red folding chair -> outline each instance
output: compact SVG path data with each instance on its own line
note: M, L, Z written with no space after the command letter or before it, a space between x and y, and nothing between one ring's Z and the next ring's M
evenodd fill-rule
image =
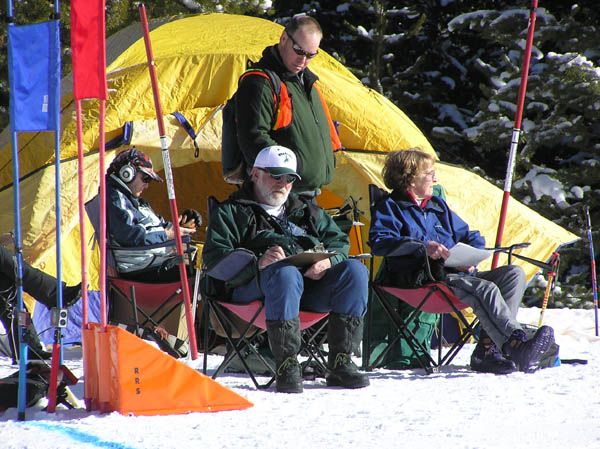
M142 335L141 329L146 329L151 332L155 332L160 326L170 334L177 334L183 300L183 294L180 281L148 283L124 278L119 273L114 255L114 250L124 250L130 252L134 258L136 252L142 253L150 249L168 247L175 247L175 241L171 240L160 244L143 247L119 247L107 244L107 289L109 301L109 317L111 321L124 325L128 329L135 329L136 335ZM85 204L86 211L95 231L95 238L99 242L99 195ZM177 351L169 351L173 355L184 355Z
M272 367L259 352L255 343L256 338L267 330L264 304L260 299L244 304L239 304L223 301L209 299L205 302L207 313L213 312L211 318L213 323L218 323L214 326L224 330L223 335L228 343L228 350L222 362L211 377L215 379L224 372L237 355L246 372L258 389L269 388L275 379L275 372ZM307 368L313 360L324 373L327 369L325 358L321 350L321 342L317 337L326 326L328 313L321 313L305 311L300 311L299 318L302 341L299 354L307 357L302 366ZM245 359L249 353L253 353L264 366L266 371L272 376L268 382L261 384L257 379L256 371L247 363ZM206 351L205 353L204 373L206 374Z
M369 310L367 313L365 337L363 345L363 364L366 369L370 370L379 365L393 346L400 338L404 339L414 353L418 355L417 359L421 367L428 373L438 371L444 365L449 365L464 345L470 338L475 336L475 332L478 322L477 318L470 323L461 311L469 307L460 301L452 292L448 286L441 282L433 282L421 288L405 289L380 285L372 283L369 302L371 308L374 301L379 301L385 312L397 329L397 334L388 340L386 348L382 351L374 361L370 362L371 354L371 341L370 337L371 329L371 316ZM428 350L411 330L411 325L422 312L442 315L451 314L461 322L462 328L457 339L452 343L447 351L443 353L444 318L437 319L437 331L440 340L437 351L437 358L433 358ZM405 317L401 316L396 308L386 297L387 293L398 300L411 306L413 310Z

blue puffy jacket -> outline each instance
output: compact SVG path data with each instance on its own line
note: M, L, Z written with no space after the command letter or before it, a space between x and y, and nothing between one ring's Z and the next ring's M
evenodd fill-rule
M161 243L167 240L165 229L170 223L154 212L148 203L141 198L135 198L127 186L114 175L108 175L107 180L107 221L110 244L117 244L121 246L138 247Z
M460 242L482 249L485 245L485 239L478 231L470 230L468 224L450 209L445 201L434 195L422 208L411 201L407 195L395 191L385 196L375 204L371 212L371 225L369 235L369 243L374 254L380 256L386 256L399 246L401 242L408 240L418 240L426 243L432 240L440 243L450 249ZM410 262L406 258L398 257L388 257L386 261L391 271L397 271ZM423 254L416 254L418 258Z

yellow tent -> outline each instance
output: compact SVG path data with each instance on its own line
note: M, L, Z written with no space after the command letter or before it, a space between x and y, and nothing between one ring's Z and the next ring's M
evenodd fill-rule
M258 60L264 47L277 42L282 30L281 26L258 18L219 14L190 16L155 27L151 34L161 96L167 131L179 208L193 207L205 212L207 195L224 198L235 188L222 182L220 162L221 114L218 109L235 91L238 77L245 69L247 60ZM321 200L330 205L350 195L360 199L360 209L368 211L368 183L382 184L380 172L386 151L417 146L433 153L431 145L411 121L387 99L362 85L346 68L324 52L320 52L310 66L320 78L320 87L330 107L333 119L340 123L340 135L343 145L350 150L338 153L336 175ZM25 256L28 261L50 273L55 273L55 242L53 146L51 133L23 133L19 139L19 158L21 166L22 209ZM149 153L158 169L163 168L151 88L143 40L138 40L114 59L107 70L109 90L106 119L107 141L122 136L126 122L132 124L130 143ZM63 278L72 284L80 279L79 221L77 203L76 148L74 108L69 80L63 83L61 154ZM461 168L440 163L437 171L447 191L449 203L464 219L482 232L490 244L494 241L502 192L483 179ZM577 237L511 199L505 234L505 242L529 241L533 244L521 254L545 260L557 246L572 241ZM98 146L97 101L84 103L85 189L86 201L96 194L98 185ZM0 139L0 232L13 228L11 149L6 129ZM156 184L150 188L146 196L165 216L169 214L165 184ZM170 113L181 112L198 132L197 143L200 149L197 155L189 136ZM530 277L536 271L535 267L524 265ZM95 270L91 268L92 288L96 284ZM116 152L112 150L107 157L107 167ZM87 223L89 236L93 232Z

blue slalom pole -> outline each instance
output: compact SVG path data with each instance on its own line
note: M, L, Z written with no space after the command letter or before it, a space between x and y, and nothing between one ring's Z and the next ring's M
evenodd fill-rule
M9 107L11 135L13 179L14 236L15 254L14 252L15 264L15 279L17 298L16 316L12 318L17 320L18 337L19 347L19 380L17 408L19 421L25 421L26 397L26 370L28 355L28 347L24 341L24 330L27 325L27 315L24 310L23 293L23 267L20 206L20 191L18 149L18 140L15 121L16 117L14 101L11 101ZM9 85L14 87L14 78L12 69L13 65L13 57L11 49L9 44L8 56ZM8 27L14 27L13 20L13 9L12 0L7 0L7 17Z
M48 396L49 400L47 410L50 413L55 412L57 403L58 385L58 372L63 363L62 332L61 316L63 311L62 282L61 221L61 202L60 198L61 188L61 177L60 172L61 162L60 139L60 52L60 31L54 36L57 41L50 47L58 50L59 54L57 55L58 67L57 79L51 82L54 98L58 100L54 102L54 121L53 125L54 131L55 155L55 205L56 249L56 265L57 269L56 280L57 284L56 313L53 314L54 326L54 335L50 381ZM54 19L56 22L57 30L60 30L59 19L60 21L60 2L57 0L54 5Z

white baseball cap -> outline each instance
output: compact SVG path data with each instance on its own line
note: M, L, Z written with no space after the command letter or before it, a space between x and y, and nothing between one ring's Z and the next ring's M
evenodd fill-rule
M260 151L257 156L254 163L254 167L268 171L271 175L280 175L289 174L301 179L300 175L296 172L297 168L297 161L296 156L292 150L282 146L274 145L265 148Z

